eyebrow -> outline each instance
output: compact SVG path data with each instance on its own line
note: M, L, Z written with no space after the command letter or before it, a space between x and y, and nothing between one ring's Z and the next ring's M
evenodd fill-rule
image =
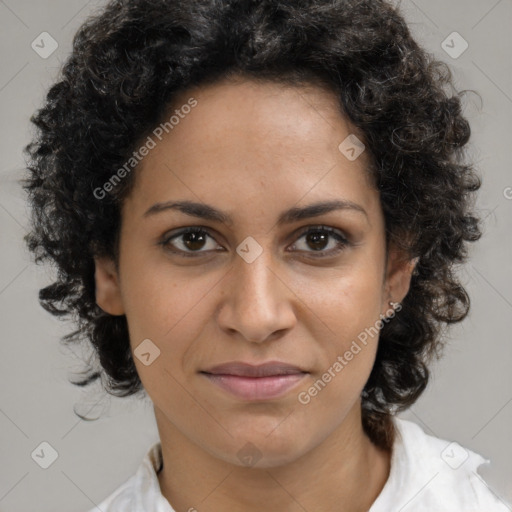
M323 215L330 212L340 210L346 210L355 211L363 214L369 223L369 218L365 209L360 205L351 201L339 199L337 200L321 202L308 205L304 207L293 207L281 213L276 224L281 225L288 224L302 220ZM232 225L234 221L230 215L204 203L199 203L185 200L187 201L172 201L156 203L147 210L142 217L149 217L168 210L176 210L190 216Z

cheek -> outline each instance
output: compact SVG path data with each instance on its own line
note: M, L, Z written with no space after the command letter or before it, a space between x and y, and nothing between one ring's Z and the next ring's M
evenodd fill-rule
M382 270L380 261L376 260L371 262L367 259L326 272L317 271L301 278L296 284L297 292L303 302L310 310L309 316L313 313L312 321L319 327L323 326L331 337L340 341L343 346L349 338L356 336L367 327L373 326L380 316L382 296Z
M321 380L316 387L322 397L319 401L335 400L338 404L341 400L351 400L357 398L368 378L374 363L379 339L380 317L382 294L382 269L380 259L361 258L359 262L332 273L322 282L313 276L302 284L307 293L303 293L307 307L304 311L304 318L309 318L309 328L321 351L321 371L315 377ZM310 390L313 396L316 390Z
M345 286L333 288L333 295L330 302L326 302L323 308L322 323L329 327L326 337L321 338L320 333L321 327L316 333L315 337L322 345L324 353L321 380L328 385L330 391L326 395L332 393L331 399L342 396L358 395L370 374L375 358L379 337L380 299L379 288L375 287L373 279L367 286L362 286L361 279L356 277L341 281Z
M321 369L313 375L298 397L299 410L303 409L304 416L314 417L320 414L329 425L341 421L359 398L374 365L379 339L380 289L377 278L377 273L366 272L364 277L355 272L338 277L328 294L324 294L322 302L318 302L313 306L315 310L321 311L320 318L314 321L315 329L313 336L321 349Z
M147 255L146 257L132 253L132 258L126 258L124 266L121 270L123 276L122 285L122 295L129 327L134 340L154 337L158 340L172 339L185 326L190 326L197 317L208 293L219 282L219 276L202 272L198 266L195 270L190 267L177 267L161 256Z
M158 398L165 394L165 402L179 408L184 392L179 383L185 382L195 370L200 361L214 359L208 352L214 348L210 345L197 345L209 335L203 333L212 317L212 305L209 299L218 287L222 285L221 275L210 274L173 269L169 263L163 264L159 262L139 264L135 258L130 262L126 262L124 270L126 277L123 281L123 296L132 352L137 371L145 389L154 401L158 402ZM138 357L149 352L150 357ZM149 358L150 364L145 365Z

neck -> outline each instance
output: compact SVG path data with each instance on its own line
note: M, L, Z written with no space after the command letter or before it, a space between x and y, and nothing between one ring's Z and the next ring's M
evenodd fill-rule
M162 493L176 510L210 512L221 510L227 512L243 510L247 512L260 512L263 500L266 510L284 512L314 510L319 512L335 510L342 512L368 511L387 481L390 469L390 453L375 446L363 431L360 410L358 405L349 414L342 424L312 450L289 463L266 468L244 467L230 463L213 456L186 437L155 407L155 412L162 445L163 468L158 477Z

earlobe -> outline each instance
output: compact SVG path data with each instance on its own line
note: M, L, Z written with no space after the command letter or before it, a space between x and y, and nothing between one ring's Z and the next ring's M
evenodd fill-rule
M96 302L103 311L112 315L122 315L125 313L120 290L118 276L114 261L110 258L103 257L99 258L95 257L95 274L96 296Z
M403 251L398 249L396 246L392 246L389 253L388 264L386 271L386 282L385 286L386 292L384 299L386 303L384 306L386 308L389 301L398 302L402 302L409 291L412 277L418 258L410 259Z

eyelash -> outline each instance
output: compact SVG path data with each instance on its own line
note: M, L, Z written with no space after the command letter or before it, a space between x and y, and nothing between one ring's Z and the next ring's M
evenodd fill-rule
M326 251L311 251L310 257L317 258L331 257L342 251L346 247L351 245L348 240L334 229L324 226L315 226L309 228L298 235L298 239L299 239L311 233L326 233L337 240L337 248ZM188 227L173 235L165 237L159 244L166 248L171 241L184 235L192 233L207 234L210 238L214 239L207 228L199 227ZM186 257L198 257L209 251L193 251L169 250L171 253Z

